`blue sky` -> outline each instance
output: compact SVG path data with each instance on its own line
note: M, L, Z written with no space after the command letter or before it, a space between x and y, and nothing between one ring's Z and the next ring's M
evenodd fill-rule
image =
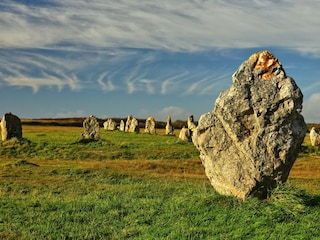
M196 120L204 113L212 111L214 103L220 92L230 87L232 83L231 77L243 61L247 60L251 54L260 50L270 50L280 61L288 76L293 78L304 94L303 114L306 122L320 123L320 20L318 13L320 6L320 0L241 0L141 0L137 1L129 0L1 0L0 5L0 90L1 114L10 111L22 118L85 117L92 114L100 118L115 117L126 117L129 113L138 118L153 116L160 121L165 121L170 114L173 121L179 119L184 120L192 113Z

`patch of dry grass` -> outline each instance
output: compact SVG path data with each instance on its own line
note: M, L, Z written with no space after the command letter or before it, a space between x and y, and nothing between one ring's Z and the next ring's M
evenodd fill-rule
M35 125L23 125L23 132L43 134L47 133L58 132L75 132L80 133L84 130L83 129L82 127L56 126Z
M290 173L290 177L294 178L305 179L320 179L320 156L311 156L305 157L305 156L297 159Z
M320 156L304 156L297 159L290 172L288 182L296 187L300 189L306 190L308 192L312 194L320 194Z

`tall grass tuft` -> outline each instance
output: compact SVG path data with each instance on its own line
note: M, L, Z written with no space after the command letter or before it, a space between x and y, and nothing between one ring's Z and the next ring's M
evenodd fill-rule
M283 214L287 216L299 216L299 214L301 214L305 212L306 204L310 198L306 192L302 190L300 190L294 187L287 184L282 184L284 185L279 186L273 190L270 198L270 202L274 207L274 208L278 210Z

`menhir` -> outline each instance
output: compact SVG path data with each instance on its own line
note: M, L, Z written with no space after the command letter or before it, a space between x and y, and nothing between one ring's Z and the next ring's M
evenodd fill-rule
M231 87L220 94L216 101L213 111L201 116L197 127L193 134L193 142L200 152L200 157L205 168L205 172L211 183L220 194L227 195L233 195L241 199L251 196L262 198L267 197L268 191L285 182L297 157L300 146L304 139L307 129L305 122L301 115L303 95L293 79L286 76L281 64L270 51L261 51L254 54L238 68L232 77L233 83Z
M84 131L82 135L81 136L81 140L99 140L100 138L100 128L99 123L96 117L92 115L88 116L83 122L83 127Z
M1 121L1 129L2 141L6 141L12 138L22 139L22 126L21 121L19 117L10 112L5 114L4 115Z

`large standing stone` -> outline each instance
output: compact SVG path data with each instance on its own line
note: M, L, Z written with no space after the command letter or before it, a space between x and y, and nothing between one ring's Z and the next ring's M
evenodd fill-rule
M130 113L130 115L128 115L125 127L125 132L129 132L130 127L132 119L133 119L133 117Z
M104 125L104 129L107 130L113 131L117 129L117 125L116 123L113 119L109 118L102 124Z
M125 131L125 125L123 120L121 118L119 130L121 131Z
M171 117L170 114L167 118L165 133L167 135L173 135L174 133L174 128L171 121Z
M213 112L202 115L199 120L198 126L193 134L193 142L200 152L200 157L205 168L205 172L211 183L218 192L225 195L233 195L241 199L251 196L262 198L267 197L267 191L286 181L292 166L297 157L300 146L304 139L307 129L304 120L301 115L303 95L293 79L286 75L279 61L269 51L262 51L252 55L249 59L242 64L232 77L233 83L231 87L220 94L215 104Z
M312 127L312 129L310 131L310 137L311 145L317 147L315 146L319 147L320 145L320 136L319 129L318 129L314 127Z
M150 117L146 119L145 128L145 132L151 134L156 134L156 123L154 117Z
M5 114L4 115L1 121L1 127L2 141L6 141L12 138L22 139L22 126L20 118L10 112Z
M179 137L181 140L186 141L191 141L191 135L192 137L191 133L191 130L190 129L183 126L181 130L180 129Z
M137 119L135 118L130 114L131 115L128 115L125 127L125 132L135 133L139 133L140 132L139 123Z
M188 117L187 122L188 127L191 131L192 133L196 128L196 124L194 123L194 119L193 115L192 115Z
M193 115L192 115L188 117L187 122L187 128L183 126L184 127L180 130L179 137L180 139L186 141L192 141L192 135L194 130L195 132L196 126L196 124L195 126Z
M140 132L139 123L137 119L133 117L132 117L128 131L128 132L133 133L138 133Z
M84 133L81 135L82 139L91 140L99 140L100 138L100 131L99 122L98 122L96 117L92 115L85 119L83 123Z

